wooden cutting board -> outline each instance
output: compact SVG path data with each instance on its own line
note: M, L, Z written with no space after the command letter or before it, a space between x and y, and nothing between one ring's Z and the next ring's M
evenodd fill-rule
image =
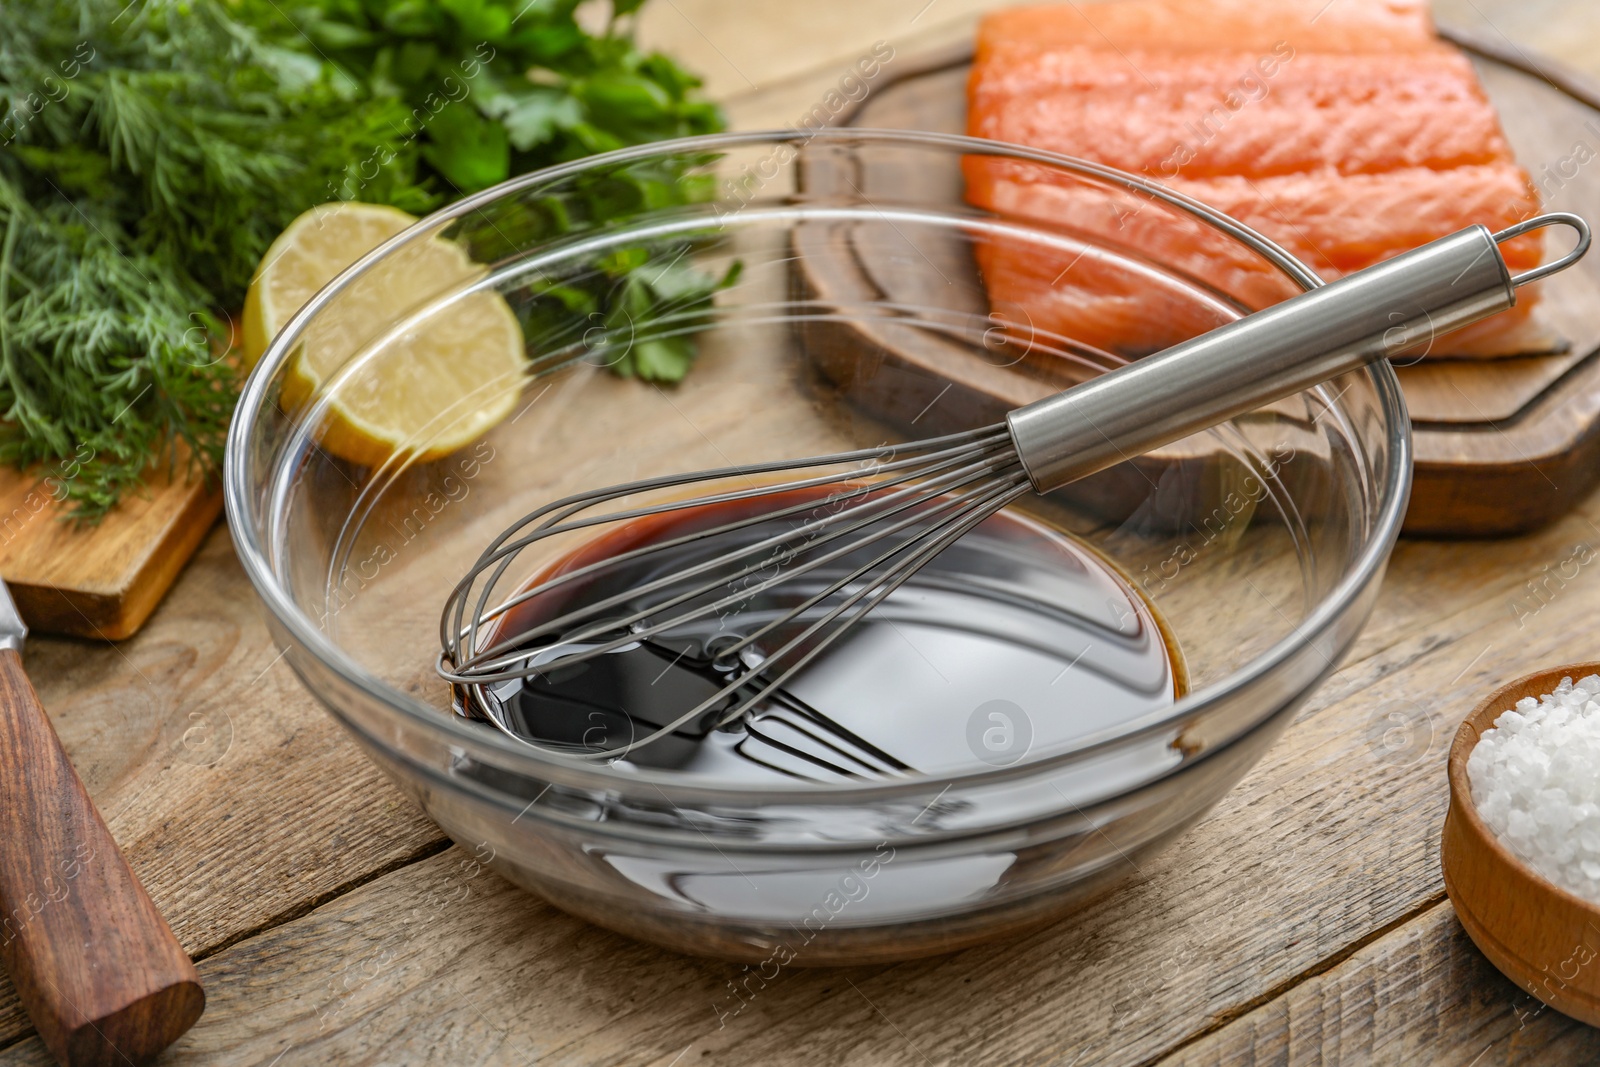
M1404 530L1410 534L1436 536L1503 536L1535 529L1566 511L1600 481L1600 252L1543 285L1541 313L1546 323L1569 342L1565 351L1543 356L1491 361L1433 360L1399 370L1415 430L1415 483ZM1519 160L1535 178L1547 209L1572 211L1600 224L1600 89L1551 62L1455 31L1442 32L1472 56ZM966 45L957 51L896 63L896 74L880 83L847 120L851 126L965 132L965 87L971 55ZM823 296L864 265L822 261L798 248L803 276L815 295ZM909 363L926 367L931 357L947 368L962 363L962 354L907 353ZM976 377L994 374L980 354L966 357ZM862 331L859 342L882 351L885 338ZM969 259L942 268L972 270ZM893 285L869 269L875 286ZM829 344L849 343L836 334Z
M28 626L35 631L114 640L132 635L147 619L219 515L223 504L220 488L185 476L181 460L174 479L163 468L153 473L141 491L129 495L97 525L75 524L65 519L65 510L52 496L45 472L25 473L0 466L0 570Z

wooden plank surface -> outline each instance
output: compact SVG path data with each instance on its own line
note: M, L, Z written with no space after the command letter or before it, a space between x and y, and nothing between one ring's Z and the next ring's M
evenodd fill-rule
M129 636L143 624L223 509L220 488L190 475L182 463L176 471L154 470L142 490L131 494L99 523L83 524L65 520L65 509L58 500L60 482L73 476L71 461L41 471L23 472L0 466L0 570L31 630L113 640Z
M216 529L150 623L137 637L117 645L44 638L30 639L26 653L27 668L74 764L140 879L190 954L201 954L293 915L384 868L442 848L443 836L361 757L343 731L305 694L277 656L224 528ZM0 1043L29 1029L8 981L0 981Z
M724 1027L714 1011L737 967L673 956L583 925L474 869L460 848L390 872L291 921L239 938L222 931L201 965L212 1006L166 1061L175 1063L308 1063L486 1062L667 1063L687 1046L698 1063L892 1063L1045 1062L1140 1063L1240 1014L1383 930L1435 909L1441 896L1435 844L1446 795L1439 767L1448 728L1479 691L1528 660L1556 662L1587 646L1583 624L1595 601L1591 591L1556 599L1525 629L1508 606L1525 580L1593 531L1598 506L1542 537L1504 545L1404 544L1374 622L1359 650L1264 761L1200 828L1143 869L1131 890L1032 939L889 968L794 973ZM1413 716L1409 743L1395 749L1383 741L1396 712ZM15 1048L13 1062L28 1062L32 1039ZM268 840L246 854L270 854L284 845ZM1420 708L1413 687L1439 695ZM332 783L324 771L294 781ZM1491 976L1508 999L1515 988Z
M1472 944L1445 902L1369 943L1326 972L1315 976L1161 1060L1161 1067L1222 1067L1239 1064L1318 1065L1322 1067L1379 1063L1438 1063L1464 1067L1600 1062L1600 1031L1564 1017L1506 983Z
M1191 834L1144 866L1129 890L1032 938L892 967L792 973L723 1026L716 1013L738 968L670 955L579 923L475 868L369 765L280 662L224 530L217 528L140 635L115 647L45 637L29 643L29 669L75 762L135 869L199 963L210 1006L194 1030L159 1062L173 1064L842 1064L1356 1063L1593 1064L1596 1033L1541 1012L1475 955L1442 898L1436 846L1446 798L1442 753L1454 725L1484 690L1540 664L1591 657L1600 579L1586 570L1534 615L1526 609L1527 584L1600 534L1600 499L1533 536L1493 543L1405 542L1397 551L1375 615L1350 658L1252 774ZM709 71L716 41L745 70L764 74L759 91L720 81L741 124L774 125L799 116L874 39L889 39L904 54L968 33L973 3L897 4L825 0L767 23L779 6L736 0L659 0L646 23L653 36ZM0 985L0 1064L48 1063L7 987ZM1571 14L1578 33L1589 18L1576 4L1533 6ZM1511 0L1474 0L1498 22ZM707 35L664 30L679 14Z

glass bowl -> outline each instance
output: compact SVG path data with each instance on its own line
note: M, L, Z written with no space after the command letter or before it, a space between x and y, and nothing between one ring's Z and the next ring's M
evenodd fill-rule
M755 788L650 769L627 770L540 751L459 716L435 670L443 600L487 543L521 513L571 492L654 475L874 445L985 425L1013 407L1318 283L1309 269L1241 225L1133 175L1001 143L900 131L800 131L715 136L625 150L524 176L441 210L366 256L319 293L278 336L248 381L232 427L225 469L228 514L239 552L292 669L367 752L448 834L508 879L593 922L685 952L783 966L892 960L942 952L1047 922L1109 890L1200 817L1249 769L1350 646L1369 613L1405 507L1410 480L1409 423L1393 370L1383 362L1018 507L1109 558L1153 606L1182 657L1188 688L1175 705L1076 734L1042 729L1072 705L1019 710L1048 741L988 752L947 773L837 784L783 783ZM333 400L361 386L361 369L468 295L499 292L521 321L529 355L515 409L479 439L441 458L449 417L377 466L339 457L329 430ZM363 274L439 238L457 241L482 268L349 339L347 367L311 394L284 388L303 335L343 303L356 307ZM694 361L677 385L640 378L670 373ZM1054 222L1026 215L1044 201Z

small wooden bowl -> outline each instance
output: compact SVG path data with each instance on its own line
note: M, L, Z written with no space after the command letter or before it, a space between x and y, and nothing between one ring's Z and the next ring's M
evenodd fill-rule
M1546 881L1499 841L1474 808L1466 763L1482 732L1492 727L1495 718L1523 698L1550 694L1565 676L1576 680L1600 672L1600 663L1581 663L1536 673L1503 686L1475 708L1458 729L1448 759L1451 799L1443 831L1441 859L1446 889L1461 922L1475 944L1502 973L1533 996L1561 1012L1591 1025L1600 1026L1600 907Z

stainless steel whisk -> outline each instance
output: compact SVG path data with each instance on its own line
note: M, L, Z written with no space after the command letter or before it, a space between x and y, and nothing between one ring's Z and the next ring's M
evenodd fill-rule
M1572 266L1589 249L1590 230L1579 216L1552 212L1494 234L1475 225L1010 413L1003 424L906 444L652 478L565 497L523 516L490 544L448 598L441 620L439 674L489 708L494 687L548 677L604 655L647 643L711 673L716 690L622 745L598 748L538 743L586 759L615 759L686 728L700 734L735 722L766 701L939 553L1014 500L1030 492L1043 493L1388 356L1415 351L1442 334L1514 306L1516 288ZM677 518L684 531L606 556L496 601L496 591L524 549L550 537L651 517ZM1569 254L1513 278L1497 248L1505 240L1557 223L1573 228L1579 239ZM545 597L560 598L607 574L627 574L623 587L511 633L501 633L508 612ZM601 505L693 484L722 482L713 492L587 515ZM708 507L761 503L761 508L723 523L695 523ZM510 736L528 741L492 712L487 718ZM725 628L731 616L750 626L740 634ZM677 566L661 569L665 552Z

